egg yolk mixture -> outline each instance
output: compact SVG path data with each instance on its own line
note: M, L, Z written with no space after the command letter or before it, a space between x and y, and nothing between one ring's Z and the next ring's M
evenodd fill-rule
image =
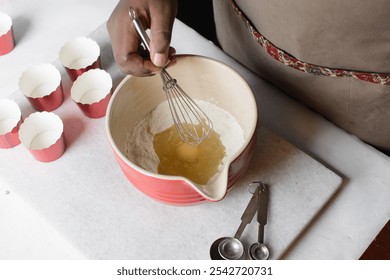
M153 140L153 144L154 150L159 159L158 174L183 176L198 184L205 185L218 171L219 166L226 153L225 148L221 141L219 134L212 130L210 132L207 138L197 145L192 145L182 141L174 125L171 126L171 127L161 132L154 135ZM196 125L196 129L200 131L200 125Z

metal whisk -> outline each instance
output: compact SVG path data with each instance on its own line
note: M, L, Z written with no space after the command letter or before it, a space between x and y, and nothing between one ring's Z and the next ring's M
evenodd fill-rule
M192 145L196 145L198 144L208 137L209 132L212 130L212 122L208 116L204 112L184 90L178 85L177 80L171 77L164 67L160 73L163 84L163 89L166 95L170 111L178 133L182 141ZM132 19L133 24L143 43L150 53L150 48L149 44L150 40L147 34L135 12L131 7L129 10L129 14Z

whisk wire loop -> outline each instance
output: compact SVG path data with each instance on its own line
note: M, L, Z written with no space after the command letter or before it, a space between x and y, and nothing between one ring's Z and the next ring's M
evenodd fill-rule
M180 137L183 141L193 145L197 145L207 137L213 125L211 121L203 111L181 87L177 84L176 80L169 75L165 69L163 69L160 75L164 85L164 89L168 102L169 108L172 114L173 120Z
M160 74L163 84L163 89L165 93L174 124L182 141L192 145L197 145L207 138L213 126L211 120L205 113L183 89L178 84L176 79L172 78L163 66L161 73ZM146 48L150 51L149 38L136 14L135 10L130 7L129 10L129 14L132 20L134 26L142 41Z

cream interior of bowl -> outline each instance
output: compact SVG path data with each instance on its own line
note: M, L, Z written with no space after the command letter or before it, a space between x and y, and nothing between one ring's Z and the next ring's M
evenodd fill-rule
M178 84L193 98L208 101L231 113L243 129L245 141L241 148L227 161L226 166L214 183L212 188L205 186L197 186L191 182L201 194L214 200L217 197L221 198L225 195L227 187L227 174L229 165L247 146L255 130L257 122L257 106L251 90L244 79L229 67L217 61L208 58L196 56L178 56L177 64L167 69L171 76L178 80ZM139 77L129 76L123 80L114 93L109 105L107 122L108 134L116 151L123 160L141 172L151 174L132 163L123 155L127 134L143 119L166 98L162 86L162 82L159 75L149 77ZM158 177L175 177L156 174L151 175ZM219 120L211 120L215 123Z

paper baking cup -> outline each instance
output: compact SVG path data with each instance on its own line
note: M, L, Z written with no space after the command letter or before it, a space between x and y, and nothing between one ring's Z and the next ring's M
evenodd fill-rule
M21 124L19 131L19 137L22 145L26 147L37 160L44 162L49 162L57 159L65 152L65 141L63 132L64 128L62 120L56 114L49 112L34 112Z
M65 44L61 49L59 54L59 58L62 64L66 70L72 81L75 81L79 75L91 69L100 68L100 48L98 44L90 38L82 37L78 37Z
M0 12L0 55L4 55L12 51L15 45L13 30L12 25L12 19L7 14Z
M86 72L79 76L73 84L71 88L71 99L75 102L85 115L91 118L97 118L105 116L108 104L111 96L112 90L112 79L110 75L105 70L99 69L93 69Z
M27 98L31 104L36 110L41 111L46 111L50 112L59 107L62 103L64 98L63 93L60 73L57 68L50 64L40 64L30 68L23 73L19 80L19 88Z
M8 99L1 99L0 102L0 148L10 148L18 145L20 142L18 134L19 128L22 121L22 116L21 111L17 103L12 100Z

